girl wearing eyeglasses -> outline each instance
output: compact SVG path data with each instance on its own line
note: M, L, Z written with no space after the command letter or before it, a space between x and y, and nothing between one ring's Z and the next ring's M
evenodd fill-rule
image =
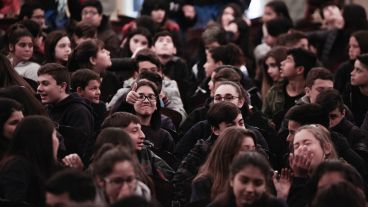
M132 195L137 195L142 197L149 201L151 198L151 194L149 188L143 183L137 179L137 175L136 164L125 148L120 147L115 147L103 153L103 155L95 162L93 167L96 178L97 184L99 189L102 194L103 195L99 194L100 202L111 205L119 200Z

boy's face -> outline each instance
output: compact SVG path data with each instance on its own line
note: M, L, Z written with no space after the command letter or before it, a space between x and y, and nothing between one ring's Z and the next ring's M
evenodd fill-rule
M101 92L100 89L100 82L97 80L91 80L87 83L89 84L83 89L77 90L80 96L86 98L93 103L99 103L100 99Z
M123 128L123 131L127 133L131 138L136 148L137 151L142 150L144 143L145 135L141 129L141 125L138 123L131 122L126 128Z
M333 81L330 80L316 79L311 87L312 88L306 87L305 90L306 94L309 98L311 103L315 103L316 101L317 96L319 95L322 90L331 89L333 88Z
M226 128L234 126L241 128L244 128L244 121L242 115L243 114L238 114L238 115L232 122L228 123L224 122L221 122L218 127L213 127L212 129L214 134L218 136L220 136Z
M97 8L90 6L86 6L82 11L81 13L82 21L85 22L89 23L96 27L99 27L101 23L102 18L102 14L99 14Z
M330 112L329 113L329 126L330 128L334 127L340 123L341 121L345 116L345 109L336 108Z
M282 61L281 64L280 76L283 78L287 78L286 79L294 77L297 75L298 75L297 72L295 64L295 61L292 55L288 55L285 60Z
M351 73L351 85L356 86L367 86L368 84L368 68L362 64L359 60L356 60L355 62L353 71Z
M159 36L154 44L153 49L156 54L160 56L172 56L176 54L176 48L171 37L169 36Z
M66 89L67 85L65 82L58 85L56 81L51 75L47 74L43 74L43 75L38 76L38 81L39 85L37 88L37 92L40 96L41 98L41 102L44 104L54 104L60 102L63 98L66 93Z

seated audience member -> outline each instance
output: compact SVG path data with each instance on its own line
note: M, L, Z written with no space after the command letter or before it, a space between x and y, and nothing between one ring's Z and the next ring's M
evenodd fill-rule
M56 63L48 63L41 67L41 68L38 72L38 79L39 85L37 91L41 98L41 102L45 105L51 119L58 124L61 135L65 138L67 151L78 153L80 157L88 159L85 156L87 146L84 145L85 142L90 143L92 137L94 122L90 105L76 93L69 94L70 81L70 77L69 73L65 67Z
M347 182L341 182L333 184L319 191L313 201L311 207L323 207L327 206L342 207L346 206L365 207L366 205L366 200L365 195L361 191L357 190L355 186Z
M162 65L162 70L164 75L168 77L168 78L177 82L180 93L185 107L187 108L189 98L192 96L196 87L195 82L194 76L184 60L177 56L177 48L176 44L177 44L174 40L172 33L167 31L163 31L155 34L153 41L152 49L158 57Z
M45 47L44 51L45 55L45 63L57 63L66 66L70 55L72 51L71 46L71 42L68 36L68 34L64 31L60 30L58 31L54 31L48 34L45 40Z
M351 34L350 39L349 37L348 50L349 60L346 61L339 66L336 71L335 74L334 88L338 90L341 94L343 94L347 88L350 82L351 78L351 72L353 71L354 67L354 63L356 60L358 55L366 53L368 53L368 31L367 31L361 30L363 31L358 31Z
M100 131L101 124L107 115L105 103L100 100L101 91L100 90L100 76L95 72L88 69L80 69L72 73L71 82L71 87L73 91L78 93L82 97L86 98L89 102L93 108L94 126L94 132L97 133Z
M87 23L97 28L97 37L100 41L104 42L106 49L110 52L112 57L118 57L120 48L119 39L115 32L110 28L109 23L109 18L105 15L103 13L103 8L101 2L98 0L87 0L82 3L81 8L81 22Z
M75 46L79 46L78 45L86 40L92 39L96 39L97 37L97 28L90 23L86 22L78 22L74 28L72 30L72 42Z
M7 98L0 98L0 160L1 160L9 148L14 132L18 123L22 120L24 116L22 111L23 109L22 105L18 102L14 100Z
M329 121L329 125L330 129L339 133L346 137L352 149L358 153L364 160L368 161L368 132L365 131L356 126L345 117L346 111L345 106L339 92L334 89L330 89L332 90L327 90L321 91L319 95L317 96L316 103L321 105L322 109L328 113Z
M298 100L297 99L296 104L311 103L315 103L318 95L322 90L327 89L332 89L334 84L333 81L333 75L330 71L325 68L321 67L315 67L317 68L312 68L308 73L306 79L305 95Z
M37 23L38 23L41 28L41 29L45 30L47 27L45 19L45 12L43 6L40 4L36 3L32 2L34 3L24 3L21 8L19 16L20 21L21 20L25 20L29 19Z
M151 198L151 193L148 187L142 182L137 178L137 174L136 165L135 161L126 149L122 147L115 147L107 150L103 149L100 149L101 156L96 159L93 164L93 172L95 176L95 181L98 186L98 199L101 201L102 205L110 205L114 203L123 198L133 195L137 195L142 197L149 201Z
M143 27L137 27L137 28L130 30L127 35L122 41L121 46L121 53L120 57L125 57L129 58L133 57L133 54L137 54L136 53L138 49L151 48L152 44L152 35L149 30Z
M110 51L106 50L103 42L97 39L90 39L84 41L77 46L72 53L68 63L68 69L71 73L78 69L82 69L86 68L91 70L97 73L101 76L101 100L105 102L109 101L121 85L118 81L117 77L111 72L106 70L113 64L110 57Z
M274 123L277 129L279 129L282 120L284 116L288 109L295 105L295 101L302 97L304 95L305 83L305 79L310 69L316 65L316 59L315 55L305 50L300 48L290 49L287 53L287 58L281 62L281 67L280 74L284 81L279 84L274 85L270 90L267 95L265 99L262 110L267 117Z
M33 53L33 37L31 33L22 25L18 24L14 24L8 29L7 34L7 49L9 52L8 57L12 64L16 72L23 77L30 79L37 82L37 72L41 66L31 60ZM19 46L21 45L24 46L24 47Z
M277 39L276 45L287 47L288 49L295 48L302 48L306 50L309 50L309 43L307 35L303 32L295 30L292 30L287 33L281 34Z
M125 81L124 80L123 88L119 89L111 101L108 105L108 110L114 107L117 101L121 97L129 92L134 82L137 78L140 73L147 70L158 74L163 77L162 88L160 93L160 97L164 104L164 107L171 109L180 113L182 117L182 121L186 119L187 115L182 102L179 90L177 84L174 80L169 79L163 75L161 64L157 56L149 49L143 49L138 52L135 58L137 63L137 67L133 77ZM133 105L137 99L138 95L133 92L131 98L127 102Z
M226 102L221 102L215 104L211 106L208 112L208 122L212 132L208 138L200 139L195 145L192 149L185 157L178 168L173 179L174 189L174 194L175 200L181 204L185 204L189 202L190 190L190 185L193 179L198 172L198 170L205 161L212 148L216 141L218 136L222 134L225 129L231 126L235 126L240 128L244 128L244 121L241 112L238 108L234 103ZM257 143L265 142L264 140L260 140L257 136ZM268 149L266 143L266 146L261 146Z
M83 204L93 204L95 200L96 196L96 188L94 183L92 177L81 171L74 169L65 169L54 174L46 183L46 206L59 206Z
M256 150L255 134L248 130L236 127L230 127L224 130L223 134L218 137L216 142L213 147L213 148L204 164L200 168L195 178L193 179L192 186L191 203L206 205L212 201L217 195L224 192L229 175L229 170L228 163L231 163L238 154L247 151Z
M350 85L347 91L343 94L344 102L349 108L352 112L355 122L357 126L361 126L363 122L365 114L368 112L368 58L368 54L359 55L355 61L353 70L351 73L351 80Z
M281 81L282 81L281 75L280 74L281 62L286 59L287 55L287 49L286 47L276 46L269 51L264 58L264 69L262 72L262 80L261 93L263 98L263 102L270 88L271 87Z
M263 206L284 207L288 206L285 202L272 196L268 191L270 185L269 181L272 175L270 166L266 158L261 154L257 152L247 152L243 153L240 153L233 161L230 166L230 172L228 178L228 184L224 188L226 189L224 193L217 195L214 201L208 206L211 207L240 206ZM257 187L248 188L247 186L252 186L256 180L258 184ZM244 196L244 190L249 195L257 194L259 196Z
M29 20L24 20L19 23L23 25L29 30L33 37L33 44L34 42L33 48L33 52L32 61L33 61L39 64L43 64L45 59L44 54L45 56L44 49L44 45L45 35L42 31L41 26L36 22L32 20L28 19Z
M54 124L50 119L42 116L28 116L19 123L13 135L12 141L7 154L0 160L0 197L3 199L14 202L14 206L20 206L23 201L33 206L45 206L45 194L44 190L45 186L45 182L57 169L57 153L59 146L59 141L56 135L56 132Z
M323 126L328 129L329 125L328 113L323 110L322 107L317 104L305 104L292 107L287 113L285 117L288 123L289 134L286 141L290 144L290 150L292 150L292 145L295 133L300 127L309 124L319 124ZM358 155L351 147L346 137L334 131L330 130L331 140L337 153L339 157L341 157L358 170L365 180L367 175L366 165L363 158Z

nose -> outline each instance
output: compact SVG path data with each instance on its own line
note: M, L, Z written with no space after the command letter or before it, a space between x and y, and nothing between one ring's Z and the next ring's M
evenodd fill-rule
M144 139L145 137L145 135L141 129L139 132L139 138Z
M288 143L292 143L294 138L294 135L293 135L289 133L286 140L287 140Z
M254 192L254 188L255 189L253 184L250 183L246 185L245 188L246 192Z
M101 90L99 89L97 89L96 93L98 94L96 95L100 95L101 94Z

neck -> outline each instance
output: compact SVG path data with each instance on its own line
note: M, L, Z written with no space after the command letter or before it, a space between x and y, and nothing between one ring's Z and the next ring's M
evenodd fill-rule
M161 64L165 65L172 57L173 56L167 55L160 55L158 56L161 63Z
M141 116L139 115L140 120L142 125L147 126L151 125L150 124L151 118L151 116Z
M360 91L363 95L368 96L368 85L364 85L366 86L360 86L359 89Z
M69 96L69 94L65 93L61 95L60 98L56 103L59 103L60 102Z
M12 62L13 67L15 67L20 61L21 63L21 60L12 55L11 54Z
M303 93L305 88L305 81L304 77L300 76L298 76L292 79L288 80L288 83L286 88L288 93L292 95L294 94L297 95Z

